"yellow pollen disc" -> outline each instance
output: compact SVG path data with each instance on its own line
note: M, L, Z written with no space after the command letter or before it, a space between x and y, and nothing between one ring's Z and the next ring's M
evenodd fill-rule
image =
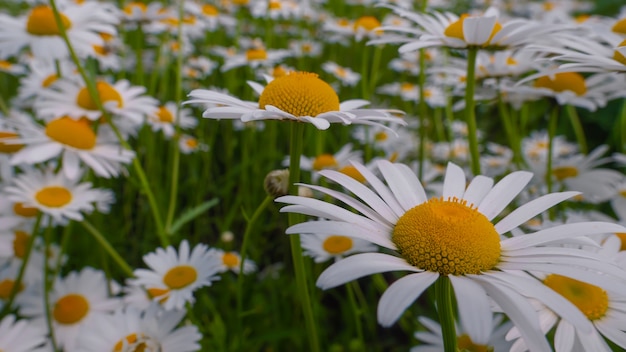
M273 10L278 10L282 8L282 6L280 2L275 0L271 0L268 5L268 9Z
M192 138L188 138L185 143L187 147L191 148L192 149L196 149L198 147L198 143L196 139Z
M93 45L92 47L93 47L95 53L101 56L105 56L108 54L108 50L106 47L97 45Z
M626 65L626 56L625 56L621 53L619 51L615 50L614 52L613 59L616 61L620 62L621 64ZM626 39L619 44L618 43L617 47L621 47L626 46Z
M381 131L377 133L376 133L374 137L374 140L378 142L386 141L388 138L387 132Z
M210 5L203 5L202 8L202 12L203 14L208 16L211 17L217 16L219 13L218 9L214 6Z
M72 193L66 188L58 186L48 186L50 187L45 187L38 191L35 195L37 202L47 207L53 208L57 208L62 207L66 205L71 202L72 198Z
M338 67L337 67L334 72L338 77L345 78L347 76L347 72L344 68Z
M180 289L185 287L195 282L197 278L197 272L195 268L191 266L187 265L180 265L172 268L166 273L163 279L164 284L171 289Z
M626 189L622 189L624 190L620 190L619 193L622 197L626 198Z
M349 250L353 247L353 241L350 237L335 235L331 235L326 238L323 243L323 249L327 252L334 255L344 253Z
M459 351L470 352L492 352L494 351L493 347L488 346L484 345L475 344L472 340L470 336L466 334L457 337L457 348Z
M127 335L127 336L116 343L113 349L113 352L120 352L124 351L122 350L124 346L124 339L125 341L127 346L133 344L137 342L137 334L133 333L129 335Z
M5 153L7 154L14 153L20 150L23 146L22 144L7 144L2 141L3 138L14 138L19 137L19 135L15 133L11 132L6 132L0 131L0 153Z
M125 5L123 10L126 14L130 15L133 13L134 9L138 9L140 11L144 13L147 11L147 5L143 3L139 2L130 2Z
M365 177L359 172L357 168L351 165L349 165L340 169L339 172L349 176L354 179L362 183L366 181Z
M546 11L550 11L554 9L555 7L555 5L551 2L545 2L543 5L543 9Z
M51 121L46 125L45 134L52 139L58 142L72 147L77 149L86 150L92 150L96 144L96 135L87 122L83 120L75 120L66 116L62 117Z
M49 87L50 85L56 81L59 77L57 74L51 74L43 80L41 86L45 88Z
M319 78L316 74L305 72L290 72L284 76L279 77L270 82L265 88L259 99L259 108L264 109L266 105L271 105L283 111L291 114L297 117L309 116L314 117L320 114L332 111L339 111L339 99L336 93L330 85Z
M515 59L511 57L507 57L506 62L506 64L510 66L514 66L518 64L518 63Z
M570 166L565 166L561 167L557 167L553 169L553 173L557 180L561 181L567 178L576 177L578 174L578 170L576 167Z
M418 268L446 275L478 274L491 269L498 263L500 256L500 238L493 224L482 214L462 201L455 199L444 200L440 198L434 198L407 211L398 221L393 231L392 240L396 245L400 254L410 264Z
M89 303L85 297L79 294L68 294L59 299L55 304L53 310L53 316L56 321L61 324L74 324L81 321L88 313L90 308Z
M304 53L308 53L312 52L313 47L311 46L313 45L307 44L303 44L301 48L302 52Z
M30 236L29 234L23 231L15 231L15 235L13 243L14 255L19 258L23 258L26 253L28 240L29 240Z
M621 244L620 251L625 251L626 249L626 233L616 233L616 236L621 240Z
M17 215L24 217L33 217L37 215L38 214L38 210L37 208L24 206L23 203L19 202L14 204L13 209L14 213Z
M358 18L354 23L354 30L357 31L360 29L363 29L369 32L375 31L376 34L380 34L383 32L380 30L375 30L381 26L381 25L380 21L376 18L372 16L365 16Z
M334 156L330 154L322 154L318 156L317 156L313 162L313 169L317 171L319 171L325 169L334 168L338 166L338 163Z
M587 21L591 16L587 14L583 14L579 15L574 17L574 18L577 23L583 23Z
M156 114L159 119L159 121L166 123L171 123L173 122L175 118L172 114L166 107L162 106L161 106L156 113Z
M266 60L267 58L267 53L265 49L260 48L258 49L250 49L246 51L246 58L248 61L261 60Z
M612 31L616 33L622 34L626 34L626 17L624 17L616 22L612 27Z
M148 288L150 289L146 289L149 299L151 299L162 296L168 293L169 291L168 289L152 288ZM168 298L167 296L162 298L158 301L158 302L162 304L166 302Z
M584 77L580 74L576 72L563 72L554 74L554 80L549 76L544 76L540 77L535 81L534 86L538 88L546 88L558 92L562 92L568 90L573 92L578 95L584 95L587 91Z
M414 89L415 86L413 84L405 82L401 84L400 89L401 91L406 92L411 90Z
M4 60L0 60L0 69L3 70L9 70L13 65L8 61Z
M230 252L225 252L222 258L222 260L224 265L230 268L238 267L239 265L239 259L234 253Z
M2 281L0 281L0 299L5 301L9 299L10 297L11 292L15 284L15 281L10 279L6 279ZM25 285L21 284L20 285L18 289L18 293L24 290L24 286Z
M608 295L604 290L597 286L589 284L567 277L555 274L551 274L544 279L543 283L567 299L584 313L590 321L602 318L605 315L608 308Z
M34 7L27 19L26 28L27 32L33 35L60 35L60 31L55 20L51 7L44 5ZM71 28L71 21L64 15L60 13L62 24L66 30Z
M272 75L275 78L281 77L287 74L287 72L284 67L280 65L277 65L273 68Z
M393 152L389 158L388 160L393 163L394 162L398 159L399 155L399 153L397 152Z
M113 87L109 84L101 81L96 83L96 87L102 104L104 104L110 101L114 101L117 102L117 107L119 108L123 107L123 100L119 92ZM92 98L86 86L78 92L76 99L76 104L81 107L87 110L99 110L95 102Z

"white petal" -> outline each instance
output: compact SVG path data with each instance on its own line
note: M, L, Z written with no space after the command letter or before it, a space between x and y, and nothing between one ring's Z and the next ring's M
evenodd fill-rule
M574 327L565 320L561 320L557 326L554 338L555 352L561 352L572 351L576 337Z
M318 278L316 285L323 289L329 289L353 280L372 274L393 271L404 271L421 272L421 270L409 264L403 259L386 254L378 253L363 253L350 256L335 263L327 268Z
M468 44L477 45L482 45L488 42L490 36L494 28L497 18L495 17L484 17L470 17L466 18L463 22L463 33L465 40Z
M374 189L378 194L393 211L396 215L398 217L402 216L405 212L400 205L397 200L387 186L366 167L360 163L352 162L350 163L356 167L359 172L365 177L367 181Z
M488 344L492 329L493 316L489 300L484 289L480 285L468 278L460 276L449 275L456 296L460 322L473 341L478 344Z
M424 272L408 275L396 281L388 287L379 300L377 312L378 322L384 327L388 327L395 323L406 309L429 287L439 278L439 273L429 272Z
M620 225L606 222L581 222L561 225L534 233L507 239L501 242L502 248L508 250L513 250L546 244L558 240L596 234L621 233L626 232L626 228Z
M466 180L464 171L460 167L453 163L449 162L446 169L446 172L443 184L443 190L442 195L444 200L448 200L450 198L462 199L465 191L466 185Z
M378 232L374 229L365 228L354 224L336 221L310 221L291 226L286 231L287 234L303 234L310 233L319 234L338 235L359 238L376 244L390 249L395 250L396 248L395 244L389 239L389 234Z
M482 201L478 207L478 211L485 215L490 221L501 212L523 189L533 176L531 172L518 171L507 175L495 185Z
M415 197L409 195L412 191L415 195L415 190L411 189L410 185L405 180L403 173L398 170L395 165L385 160L380 160L377 164L379 169L383 175L389 187L398 201L405 211L414 207L421 203L417 203Z
M474 177L465 191L463 199L467 201L468 206L472 205L475 207L480 203L493 186L494 182L492 178L480 175Z

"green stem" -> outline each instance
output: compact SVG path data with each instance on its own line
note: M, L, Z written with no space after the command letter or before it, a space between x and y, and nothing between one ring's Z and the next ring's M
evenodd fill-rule
M306 325L309 341L310 351L315 352L320 352L319 342L310 296L306 272L299 234L289 235L298 296L300 297ZM289 182L289 194L298 195L298 186L295 184L300 181L300 159L302 152L303 146L304 124L297 122L291 124ZM295 213L289 213L288 220L289 226L302 222L302 215Z
M478 148L477 131L477 127L475 113L475 103L474 99L475 83L475 72L476 60L478 49L477 47L468 47L467 66L465 101L465 115L468 131L468 139L470 154L471 166L472 174L477 175L481 174L480 157Z
M43 216L39 211L34 225L33 230L28 240L25 253L22 259L22 264L18 272L18 275L13 284L10 291L9 298L0 315L1 318L4 318L10 311L16 296L19 292L30 256L33 248L34 242L38 234Z
M369 95L371 95L375 90L378 79L378 75L381 70L380 65L381 58L382 54L382 45L376 45L374 51L373 61L370 67L370 72L371 72L370 76L369 85Z
M419 96L418 102L419 136L418 157L419 163L418 178L422 179L424 171L424 166L426 151L426 136L427 132L426 128L427 110L425 92L426 72L426 52L423 47L419 52L420 53L419 60L419 68L420 70L418 78L418 91Z
M439 318L439 322L441 326L445 352L457 352L457 338L455 324L455 315L452 300L453 290L449 278L442 275L437 280L435 284L436 292L437 307Z
M4 100L4 94L0 94L0 111L8 118L10 113L9 109L5 101Z
M362 312L358 305L356 301L354 289L352 284L358 284L354 281L347 285L347 293L349 302L354 315L355 326L358 340L361 344L361 346L365 346L362 324L361 319Z
M54 284L55 276L51 276L50 273L48 258L44 258L44 298L45 318L50 337L50 341L52 346L53 351L59 351L56 342L52 320L51 309L49 298L50 293L51 289ZM52 227L48 226L45 232L44 236L44 240L45 248L44 253L48 253L50 248L51 234Z
M500 94L498 100L498 108L500 117L506 133L509 144L513 153L513 160L516 166L519 167L521 166L521 149L519 138L515 131L509 112Z
M579 146L580 151L583 155L588 153L588 149L584 130L580 120L579 116L575 107L571 105L566 105L566 111L567 113Z
M131 267L112 246L107 240L102 233L86 220L83 220L81 223L83 226L94 238L101 246L111 257L116 263L124 273L128 277L134 277L133 271Z

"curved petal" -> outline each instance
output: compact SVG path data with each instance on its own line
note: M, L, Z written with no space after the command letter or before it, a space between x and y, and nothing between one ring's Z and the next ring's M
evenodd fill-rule
M490 302L485 291L479 284L468 278L460 276L449 275L456 296L460 322L463 327L471 338L474 343L487 345L493 328L493 314L491 309Z
M388 234L378 232L373 229L366 228L353 224L344 222L323 220L321 221L311 221L297 224L287 228L286 233L289 234L298 234L309 233L318 234L339 235L362 239L392 250L396 250L396 246L390 239Z
M427 271L408 275L396 281L388 287L381 297L378 304L377 313L379 323L384 327L388 327L395 323L406 309L429 287L440 277L438 273Z
M506 176L495 185L478 206L478 211L485 215L490 221L501 212L522 190L534 175L532 173L523 171L517 171Z
M480 175L474 177L465 191L463 195L463 199L467 201L467 205L476 207L483 199L493 186L494 182L492 178Z
M626 232L626 228L620 225L606 222L581 222L561 225L529 234L506 239L501 242L502 248L508 250L513 250L546 244L554 241L581 236L596 234L621 233Z
M413 190L410 184L405 180L404 175L395 165L386 160L379 160L377 164L379 169L387 182L387 184L404 210L408 210L420 204L417 198L413 196L417 190Z
M554 338L555 351L572 351L576 338L575 331L574 327L565 320L561 320L557 326Z

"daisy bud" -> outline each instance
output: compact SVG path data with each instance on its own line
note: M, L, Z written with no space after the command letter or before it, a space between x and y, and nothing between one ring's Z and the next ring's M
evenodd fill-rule
M234 237L234 234L230 231L225 231L220 235L221 241L225 243L229 243L233 241Z
M279 170L274 170L268 173L264 180L264 188L268 195L275 197L283 196L288 194L289 184L289 169L281 169Z

